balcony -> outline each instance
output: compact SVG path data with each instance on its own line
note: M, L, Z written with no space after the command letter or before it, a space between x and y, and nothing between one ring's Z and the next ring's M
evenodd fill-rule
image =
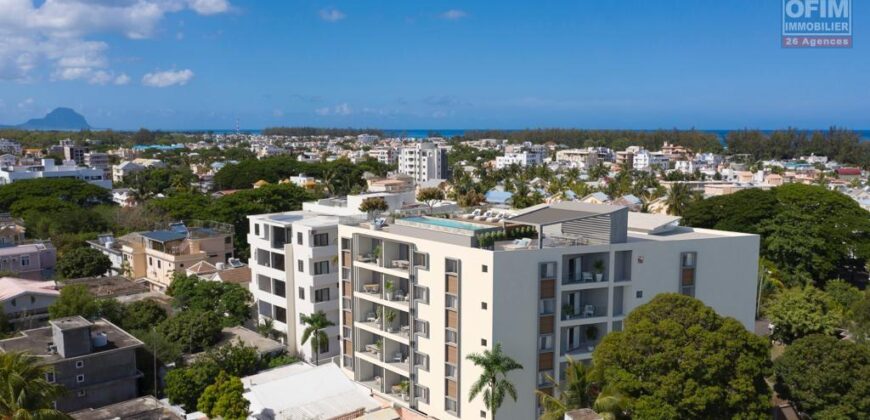
M566 355L586 357L592 353L607 332L607 323L596 323L596 324L567 327L563 327L561 331L561 343L560 347L561 355Z
M608 266L609 254L605 252L572 256L565 257L563 263L565 269L563 272L563 285L607 282L609 278Z

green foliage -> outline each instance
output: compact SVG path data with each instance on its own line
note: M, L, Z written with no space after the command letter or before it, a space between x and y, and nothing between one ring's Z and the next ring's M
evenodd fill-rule
M248 376L257 372L264 361L261 361L256 347L245 345L240 339L237 342L210 349L206 356L210 360L223 370L235 376Z
M282 354L274 356L268 356L264 359L265 363L264 369L270 369L291 364L299 362L299 358L286 354Z
M716 135L693 130L665 130L647 131L625 130L594 130L547 128L504 131L500 130L472 130L464 132L464 136L453 139L458 141L467 140L476 140L490 138L507 139L512 143L519 143L530 140L539 144L551 142L571 148L600 146L607 147L617 150L623 150L630 146L640 146L649 150L659 150L665 141L689 148L696 152L719 152L723 149Z
M723 419L728 418L768 418L770 391L764 379L770 368L768 342L748 331L735 319L722 317L696 299L678 294L661 294L632 311L624 321L624 330L607 334L593 352L594 367L590 377L611 392L625 397L626 410L635 418L652 419L693 418Z
M57 273L63 278L69 279L100 276L105 274L111 267L111 262L108 257L99 251L88 247L81 247L73 250L67 253L57 262L56 267Z
M825 292L830 299L830 300L844 316L848 315L852 306L863 298L862 292L856 287L841 279L828 281L825 285Z
M100 204L112 204L111 195L108 190L81 180L62 178L40 178L42 179L25 180L19 181L0 187L0 211L9 212L14 204L22 200L37 198L54 198L73 206L82 207L90 207Z
M190 191L190 184L198 179L185 165L180 167L148 168L144 170L135 172L124 178L124 186L135 189L140 197L151 197L160 193L181 192Z
M121 321L120 325L127 331L142 330L147 330L163 322L167 317L166 311L154 300L147 299L133 302L124 306L124 317Z
M305 327L301 340L302 344L307 343L310 338L312 351L315 356L315 364L319 364L320 347L328 346L329 337L324 330L329 327L335 325L333 322L328 319L323 311L319 311L313 314L309 315L302 314L301 319L302 323Z
M115 299L109 298L107 299L97 299L95 302L97 309L95 315L97 317L103 318L126 330L128 328L122 327L126 317L126 313L124 305Z
M26 419L71 419L70 416L53 408L54 401L59 397L65 394L65 389L62 385L48 382L45 375L49 368L44 365L34 356L22 353L6 353L0 352L0 418L13 420Z
M263 135L269 136L304 137L325 136L334 137L355 136L363 134L368 134L383 137L385 134L383 130L371 128L363 128L359 129L349 128L331 128L309 127L267 127L262 130Z
M166 374L164 393L173 404L180 404L188 411L194 411L197 407L198 400L207 386L213 383L220 372L220 368L216 364L209 362L197 362L188 367L173 369Z
M93 318L98 312L99 308L95 299L84 285L70 285L62 288L58 298L48 309L50 318L54 319L78 315L87 318Z
M687 209L684 220L686 224L697 227L729 230L762 235L761 251L763 256L782 270L792 285L798 284L806 273L819 283L828 278L836 277L839 272L851 272L864 265L870 256L870 213L859 207L855 201L838 192L830 191L823 187L799 184L788 184L768 191L748 190L695 202Z
M220 340L222 327L221 318L212 311L206 311L190 309L182 312L178 315L166 320L158 326L158 331L169 340L180 343L184 352L193 353L209 348Z
M146 350L150 353L152 357L156 354L158 360L165 364L173 363L179 360L182 354L182 347L180 343L169 339L155 328L148 329L132 330L129 331L144 343Z
M434 205L441 201L445 199L445 194L441 189L434 187L430 188L423 188L418 191L416 198L417 200L426 204L431 212Z
M801 411L809 414L812 418L825 419L870 419L870 347L828 336L812 335L798 340L786 348L785 353L774 362L774 369L776 376L776 390L783 398L793 401Z
M298 161L295 156L287 155L266 158L260 160L254 159L244 160L236 164L229 164L225 166L216 173L214 180L217 189L242 189L251 188L253 184L259 180L264 180L274 184L283 179L303 173L323 180L332 194L343 195L348 193L356 187L365 188L365 182L362 177L363 173L368 171L381 176L386 174L388 167L373 160L368 160L355 164L347 159L340 159L330 162L307 163Z
M545 410L540 420L563 420L566 412L576 409L590 407L593 402L593 395L595 391L595 384L590 381L589 377L590 367L567 356L568 360L565 366L565 381L559 381L548 375L547 380L559 389L557 393L549 393L541 391L536 391L541 407Z
M387 204L385 200L381 197L370 197L364 199L361 203L359 209L361 211L369 214L370 217L378 213L384 212L389 209Z
M789 159L812 154L827 156L838 162L856 164L866 167L870 166L870 143L862 142L859 135L852 131L833 127L826 131L816 131L810 132L793 129L774 131L768 135L758 130L745 130L729 132L727 137L728 151L733 154L750 154L753 161L773 159Z
M500 153L494 149L479 149L461 144L462 143L456 143L451 149L448 154L448 165L452 167L464 161L472 165L477 163L490 161L495 159Z
M511 371L523 369L522 365L507 355L503 353L501 343L495 343L492 350L485 350L481 353L470 353L465 358L483 371L471 387L469 394L469 402L481 394L485 407L492 412L491 418L495 419L497 410L503 405L505 397L509 396L516 402L517 394L514 384L506 377Z
M859 342L867 344L870 340L870 291L865 291L861 300L855 302L851 305L847 321L847 327L854 338Z
M202 412L207 414L210 418L222 418L227 420L246 419L248 414L249 402L244 397L244 388L241 381L238 377L229 375L225 372L221 372L213 383L206 388L198 400L197 409Z
M175 306L183 309L213 313L219 319L219 323L225 327L240 325L251 318L250 306L253 302L253 298L249 291L237 284L201 280L195 276L188 276L182 273L175 273L167 294L173 297Z
M813 334L821 334L832 335L841 321L841 316L836 310L835 305L825 293L809 285L802 288L797 287L786 290L776 295L766 309L765 314L774 326L771 338L787 344L797 339Z

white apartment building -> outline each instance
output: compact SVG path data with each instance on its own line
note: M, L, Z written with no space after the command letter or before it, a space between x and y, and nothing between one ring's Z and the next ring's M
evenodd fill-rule
M250 293L255 297L258 323L271 318L275 330L281 333L288 350L309 361L315 360L310 341L302 345L302 337L305 327L300 317L321 311L336 325L325 330L330 339L327 346L320 348L319 360L326 360L339 353L338 339L339 325L337 238L338 217L302 211L291 212L249 216L250 230L248 241L251 247L251 257L249 264L251 271Z
M525 151L521 152L516 152L506 153L502 156L496 157L496 169L502 169L516 164L522 167L532 166L540 164L543 162L543 153L534 151Z
M20 143L4 138L0 138L0 154L11 154L17 156L21 155L22 149Z
M603 147L590 147L583 149L573 149L561 150L556 152L556 159L557 161L574 163L579 169L588 169L595 166L600 162L611 160L613 154L611 150Z
M73 178L83 180L107 189L111 189L112 185L111 180L107 178L103 170L77 166L75 162L71 160L64 161L62 165L55 165L54 159L41 159L41 165L17 166L9 168L0 169L0 185L9 184L21 180L45 178Z
M146 159L138 158L131 161L125 161L112 166L112 182L119 183L123 182L125 177L134 173L150 168L161 168L166 166L162 161L155 159Z
M506 399L499 411L499 419L533 419L540 414L534 390L555 391L547 376L561 378L568 357L587 361L605 333L621 330L624 316L659 293L683 293L698 298L722 315L734 317L750 330L754 324L759 237L754 235L681 227L678 217L627 212L626 207L563 202L529 208L507 220L491 224L468 218L447 219L420 217L393 220L377 230L367 223L346 222L339 226L341 277L341 364L346 373L381 397L435 418L490 418L480 397L469 401L470 388L482 371L465 357L500 344L505 352L525 368L508 376L517 389L518 401ZM535 233L523 239L480 245L477 239L485 232L531 228Z
M368 156L376 160L381 163L391 165L397 163L398 157L396 151L391 147L377 147L379 148L374 148L368 151Z
M668 169L669 165L669 160L668 156L660 152L653 152L645 150L640 150L634 154L633 161L634 169L639 170L664 169Z
M398 163L398 172L410 176L418 183L422 183L434 179L447 179L449 175L448 161L446 149L442 148L431 142L420 142L409 146L403 147L399 150Z

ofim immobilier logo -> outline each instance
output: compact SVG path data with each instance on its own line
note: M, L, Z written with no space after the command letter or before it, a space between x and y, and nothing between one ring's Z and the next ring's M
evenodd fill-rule
M852 48L852 0L783 0L782 27L782 47L787 48Z

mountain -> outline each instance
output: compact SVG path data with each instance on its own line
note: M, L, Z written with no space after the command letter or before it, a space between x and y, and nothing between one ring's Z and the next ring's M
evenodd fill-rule
M60 107L55 109L49 113L43 118L39 118L31 119L24 123L13 127L16 128L30 130L77 130L88 129L91 127L83 116L72 109Z

